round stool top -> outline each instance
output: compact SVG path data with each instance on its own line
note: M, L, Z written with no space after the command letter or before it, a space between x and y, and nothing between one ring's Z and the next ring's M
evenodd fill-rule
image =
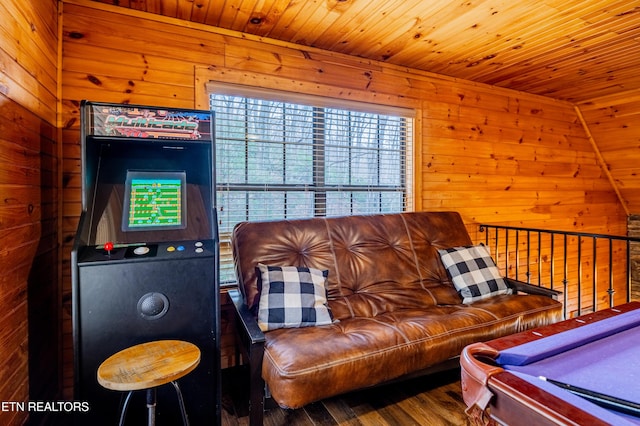
M181 378L196 368L200 360L200 351L198 347L188 342L176 340L162 340L144 343L127 348L107 358L99 367L97 373L98 382L105 388L119 391L142 390L162 385Z

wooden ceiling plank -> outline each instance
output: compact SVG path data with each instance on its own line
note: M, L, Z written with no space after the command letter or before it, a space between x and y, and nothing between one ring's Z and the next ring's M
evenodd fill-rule
M603 34L603 40L594 39L578 42L575 46L569 45L545 52L539 53L537 57L532 52L519 63L506 64L500 61L500 70L493 70L491 80L483 80L490 84L503 79L505 75L517 73L522 75L521 71L515 71L519 67L526 69L530 72L535 69L547 75L552 71L554 76L560 75L557 70L567 70L571 72L580 72L586 70L594 70L602 58L610 57L614 60L605 65L604 75L605 79L613 71L616 57L620 52L616 52L615 55L610 54L620 42L620 37L614 37L610 34ZM468 78L475 80L481 78L482 70L474 74L468 74ZM621 63L629 63L627 54L618 57ZM625 44L621 49L633 49L634 41Z
M135 2L138 0L123 0L118 3L119 6L130 8L134 8L135 10L135 6L131 4L133 3L131 2ZM112 0L108 2L106 2L112 4L115 2Z
M392 1L370 4L366 2L357 2L353 1L345 2L338 2L335 0L329 0L333 6L331 11L337 18L330 22L322 22L314 28L306 28L308 34L305 38L311 46L329 46L334 44L336 40L341 40L344 35L356 33L358 26L366 22L371 21L373 15L388 3L393 3Z
M536 60L512 64L513 67L520 66L524 69L529 69L528 73L535 72L542 72L548 77L550 72L555 76L560 75L564 72L587 72L602 67L602 70L609 74L616 69L612 65L618 63L621 69L625 68L635 63L640 63L640 58L626 61L624 59L629 51L629 45L616 45L612 46L607 49L602 49L586 51L582 49L578 50L573 50L561 51L552 58ZM503 64L502 70L496 71L493 77L495 82L505 76L513 73Z
M622 47L618 47L608 52L593 56L588 60L583 61L576 57L574 67L567 67L559 70L554 74L555 78L567 77L572 80L579 74L581 81L587 82L592 81L600 81L608 84L617 83L621 80L624 81L637 74L638 67L640 67L640 59L623 64L619 67L613 69L609 64L615 61L622 55L627 55L629 50ZM543 70L539 71L540 77L549 78Z
M254 14L257 5L260 0L242 0L239 4L235 17L229 28L236 31L245 31L248 25L251 18Z
M581 0L573 0L569 1L565 0L541 0L547 5L557 10L559 14L566 15L571 15L582 18L586 14L601 12L614 3L629 1L627 0L591 0L587 1Z
M399 37L406 36L407 32L414 29L422 31L422 27L428 26L428 20L425 16L434 15L447 6L448 2L442 0L424 3L414 1L413 3L403 2L387 2L384 7L363 21L362 25L350 34L344 36L338 44L328 45L327 48L348 54L379 59L386 54L383 49L386 44L385 40L394 40ZM411 37L416 31L410 31ZM375 34L375 38L371 38L371 34Z
M597 10L583 15L581 16L590 22L608 21L612 19L616 19L631 14L640 12L640 6L636 3L625 0L620 0L616 1L610 1L605 3L607 4Z
M327 12L323 1L315 1L310 4L303 2L291 2L290 4L281 15L277 23L269 34L269 36L279 40L296 43L294 38L301 28L305 28L310 17L316 14L323 15Z
M500 50L501 44L504 52L495 54L500 57L506 55L515 60L522 57L526 59L537 52L549 52L551 48L561 48L567 45L567 37L558 36L559 33L563 34L572 29L577 30L583 29L582 23L578 21L554 22L549 25L542 26L537 24L536 20L523 20L519 27L512 28L507 32L500 32L501 38L494 41L497 49L493 50L493 44L485 47L492 49L488 51L486 50L475 53L481 58L489 53Z
M371 18L366 20L356 33L344 35L343 41L348 42L340 46L331 46L330 49L343 49L348 54L365 57L380 59L388 56L388 52L385 47L402 34L411 33L411 37L422 30L426 23L425 16L434 14L447 5L441 1L424 3L420 8L414 4L403 2L388 2L383 9L378 10ZM370 33L375 35L374 39L367 36Z
M359 2L349 1L341 2L334 0L325 0L326 7L323 9L323 13L317 12L312 15L307 21L293 36L294 42L325 49L329 43L321 36L326 33L334 33L338 29L343 28L345 20L348 21L358 16L366 15L370 15L376 8L365 2ZM341 19L346 16L346 19Z
M474 4L468 3L460 4L443 1L430 4L427 9L421 5L406 9L404 5L400 8L391 9L386 17L386 22L380 22L384 30L368 27L365 33L361 33L361 38L350 41L351 49L350 54L369 57L390 62L399 63L396 58L404 53L404 49L409 49L424 40L433 40L433 34L442 30L441 24L444 20L443 16L458 16L466 15L467 8L478 7ZM376 33L376 39L369 43L366 36L368 32ZM394 23L401 22L402 24L388 25L389 20Z
M178 0L177 5L176 18L181 19L188 21L192 21L192 14L195 4L194 0Z
M206 18L208 14L208 10L211 4L215 0L195 0L193 6L191 17L191 21L199 23L205 23Z
M161 14L164 16L173 17L173 18L177 17L178 13L178 1L180 0L160 0L161 2Z
M535 40L535 44L539 46L540 54L548 55L549 50L546 43L567 43L563 39L558 37L558 32L567 33L567 38L574 39L574 43L578 46L581 42L580 38L585 36L585 32L603 32L597 29L589 29L585 28L585 23L576 20L559 25L558 21L546 26L544 31L540 31L540 26L533 22L525 22L525 32L519 33L512 31L508 34L510 39L517 38L524 40ZM533 44L529 43L524 48L505 52L520 57L524 55L531 55ZM415 67L422 68L426 66L424 62L427 58L421 62L416 62ZM578 35L574 38L568 30L574 27L574 33ZM555 19L551 16L545 16L544 21ZM487 45L483 47L491 52L492 47ZM451 45L453 50L460 49L456 45ZM503 53L498 53L497 56L501 58L505 56ZM437 68L432 68L434 72L440 72L441 70ZM472 52L468 52L470 59L474 57ZM496 60L496 63L501 65L505 62ZM487 50L478 54L482 54L486 55ZM533 14L538 20L539 14ZM466 78L474 78L473 74ZM459 39L465 40L466 36ZM546 34L546 38L540 37ZM443 59L438 59L441 63ZM493 44L501 43L498 41ZM481 58L483 56L476 56Z
M619 90L625 90L633 87L638 88L638 84L630 88L627 82L630 78L634 78L634 74L629 74L629 79L619 73L610 78L603 77L597 74L585 75L576 75L581 73L576 72L575 75L568 73L564 76L558 75L550 78L543 70L535 73L529 70L523 69L514 69L512 77L504 76L499 80L494 80L494 84L501 87L509 87L513 84L517 85L524 91L537 90L532 93L563 93L566 97L561 97L577 102L585 98L569 96L569 92L575 94L577 87L587 88L595 92L599 88L603 88L608 89L616 85ZM579 78L580 84L575 83L575 78Z
M145 6L143 11L160 15L163 15L163 3L167 0L145 0Z
M629 46L618 46L614 48L610 48L602 53L594 53L587 58L583 55L575 52L570 55L566 55L566 59L555 63L543 63L535 62L536 66L522 67L522 71L514 69L509 79L521 79L524 90L550 86L550 78L549 71L553 68L552 78L562 85L567 84L561 79L568 76L572 80L576 73L581 75L581 82L589 81L590 77L596 75L595 79L600 79L609 85L617 79L621 78L625 68L631 73L637 73L637 69L640 65L640 58L632 61L624 61L629 51ZM499 84L507 76L503 73L498 73L490 83ZM611 69L611 63L619 60L624 68ZM598 67L598 63L603 64Z
M226 5L227 1L234 1L232 0L209 0L209 5L205 19L204 24L222 28L220 22L223 11L227 9Z
M320 34L324 32L329 28L336 28L336 22L342 14L334 9L323 9L322 13L317 12L309 16L303 27L299 27L297 32L292 36L296 43L317 47L323 44L313 43L318 41L316 34Z
M620 36L616 36L611 33L600 33L600 39L593 37L590 39L578 40L575 46L578 48L571 47L572 51L568 50L564 52L561 48L556 51L547 50L546 52L540 52L537 57L531 52L524 59L523 65L529 66L534 63L537 67L565 66L568 65L571 59L577 55L585 62L585 69L592 69L595 61L591 58L598 57L602 57L601 51L609 53L616 45L620 45L625 42ZM624 48L629 48L631 52L637 48L637 42L633 41L628 43ZM621 63L629 63L629 55L618 56ZM608 69L603 72L611 71L615 62L608 64ZM476 79L478 75L470 74L466 78ZM509 71L503 62L501 63L503 71ZM498 76L495 72L493 77L497 78Z
M232 29L232 27L239 9L242 0L226 0L221 12L219 19L218 24L221 28Z
M336 45L339 46L349 42L351 36L361 34L371 24L380 24L385 18L387 10L402 7L406 3L399 0L391 0L383 2L376 2L373 4L367 4L364 2L354 3L351 7L348 13L342 13L335 26L329 28L317 35L315 44L324 46L327 50L337 51ZM360 7L354 9L355 4Z
M442 26L432 33L426 34L423 40L429 40L432 48L439 52L437 61L440 65L431 69L435 72L439 72L442 68L456 67L456 65L466 68L468 64L494 54L495 51L489 50L483 40L494 41L503 46L504 53L516 54L517 45L523 45L525 50L530 45L525 37L525 33L532 33L531 38L536 38L543 33L539 25L535 25L536 19L530 17L534 15L540 17L552 16L553 10L543 10L540 6L534 10L519 10L522 14L529 17L510 23L511 29L507 29L500 26L495 26L490 23L491 19L499 19L494 16L484 18L484 24L474 27L475 20L465 21L466 17L461 17L456 29L452 27L452 23ZM411 56L419 57L424 41L420 41L408 47L392 58L394 62L399 61L410 60ZM503 15L500 20L508 19L510 15ZM425 62L426 58L421 60L417 60L416 63ZM495 36L501 34L500 38Z
M146 11L146 0L125 0L125 3L129 3L129 7L136 10L142 11Z
M260 6L255 7L254 14L257 16L262 17L262 22L257 25L249 24L245 27L245 31L260 36L268 36L275 26L280 24L280 20L282 15L291 5L295 1L291 0L273 0L271 1L262 1Z

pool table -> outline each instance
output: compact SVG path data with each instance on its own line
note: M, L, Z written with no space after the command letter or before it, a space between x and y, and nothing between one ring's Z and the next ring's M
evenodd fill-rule
M463 397L472 422L480 424L531 425L640 425L640 416L633 411L640 406L640 302L631 302L623 305L482 343L468 345L461 354L461 382ZM577 395L584 390L596 396L595 403L587 397ZM601 404L610 398L614 401L614 408Z

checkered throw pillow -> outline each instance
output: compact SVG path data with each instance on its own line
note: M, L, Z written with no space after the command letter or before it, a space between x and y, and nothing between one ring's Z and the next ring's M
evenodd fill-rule
M442 261L449 274L456 289L463 299L462 303L467 304L501 294L511 294L512 290L507 285L490 255L489 251L483 244L474 246L458 247L438 250Z
M290 328L332 324L332 316L327 301L325 284L328 274L327 270L322 271L317 269L291 266L281 267L269 266L260 263L258 267L261 284L261 293L258 308L258 325L263 332L280 328Z

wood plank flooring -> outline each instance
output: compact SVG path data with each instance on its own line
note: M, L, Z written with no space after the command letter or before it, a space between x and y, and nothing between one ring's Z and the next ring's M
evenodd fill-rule
M284 410L280 408L273 408L265 413L264 426L282 426L286 425L317 426L341 425L356 426L402 426L417 425L421 426L470 425L464 411L466 407L462 399L459 376L459 370L452 370L388 385L354 392L320 401L296 410ZM222 378L222 426L248 426L247 380L244 368L223 369Z

